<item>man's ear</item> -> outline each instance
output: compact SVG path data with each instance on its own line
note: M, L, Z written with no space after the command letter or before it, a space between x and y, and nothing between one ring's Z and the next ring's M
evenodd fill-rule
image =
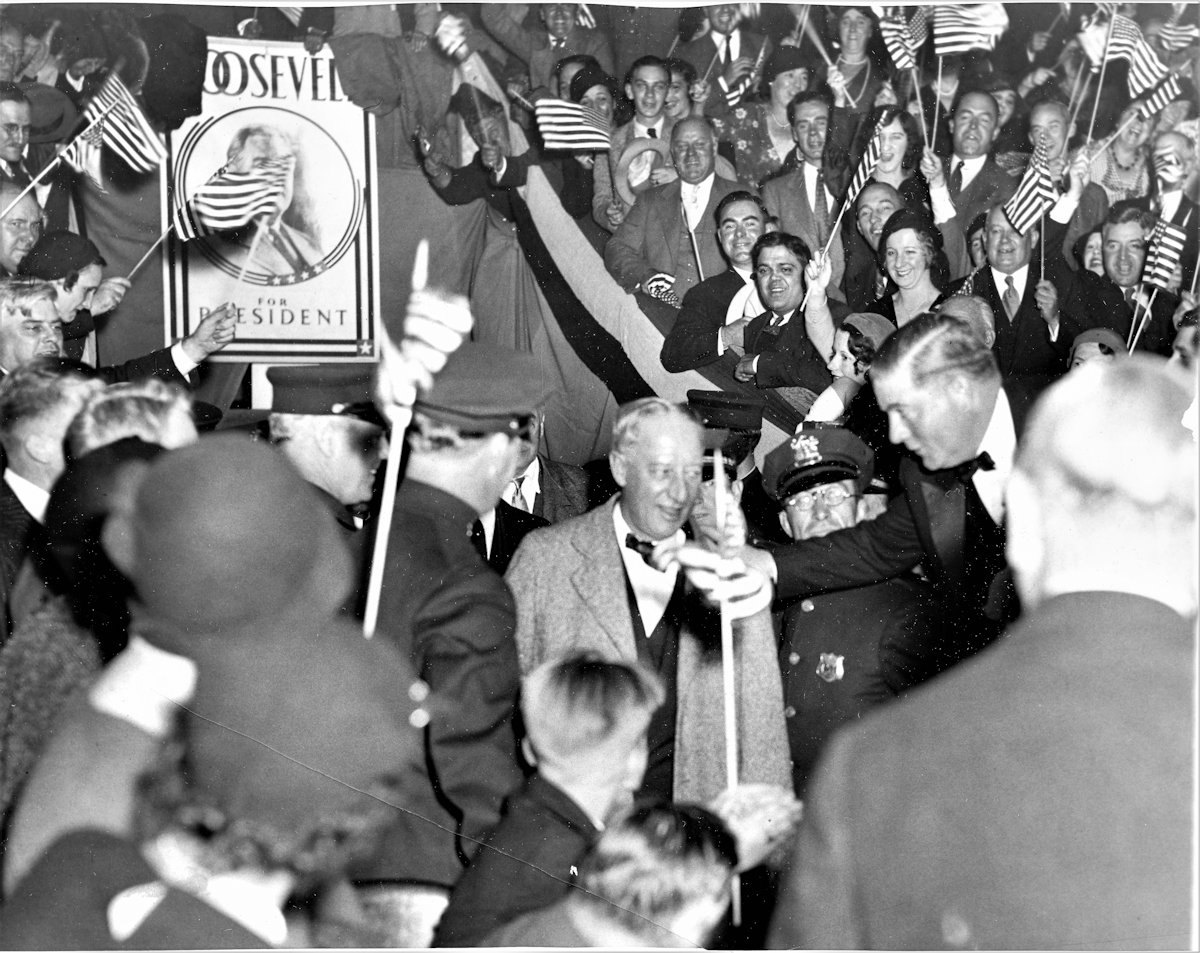
M628 471L628 461L623 454L615 452L611 452L609 456L609 466L614 480L622 489L626 486Z
M625 95L631 102L634 98L633 89L632 84L627 82L624 86Z
M538 765L538 759L535 751L528 737L524 737L521 741L521 750L524 757L529 765L534 766Z
M794 537L790 523L787 517L786 511L781 510L777 515L781 527L784 533L790 538L794 539Z
M56 452L61 453L61 441L56 441L48 435L39 432L35 432L22 437L21 444L24 452L27 456L40 463L48 464L54 461Z
M136 561L136 552L132 524L128 513L118 509L110 514L104 523L101 534L101 542L104 550L112 562L126 577L131 579Z

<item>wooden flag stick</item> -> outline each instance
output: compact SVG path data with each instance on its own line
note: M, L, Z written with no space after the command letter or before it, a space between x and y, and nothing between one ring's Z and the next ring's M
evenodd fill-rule
M1137 323L1137 330L1133 335L1128 349L1130 353L1133 353L1143 330L1151 318L1153 305L1159 289L1156 285L1146 306L1140 323Z
M1200 282L1200 257L1198 255L1197 266L1194 272L1193 279L1191 284L1190 291L1194 296L1197 292L1198 282Z
M941 86L943 74L943 58L940 54L938 57L938 68L935 89L935 107L931 127L933 139L930 143L930 148L935 148L936 137L938 132L938 116L940 108L940 102L942 90Z
M1077 100L1082 79L1089 75L1089 70L1081 69L1077 71L1076 76L1072 85L1072 89L1067 108L1072 121L1077 113L1078 109Z
M134 276L159 246L163 243L167 236L174 229L174 223L172 220L167 227L127 275L127 280L132 281Z
M680 41L678 30L664 59L670 59L674 52Z
M1040 264L1039 280L1045 279L1045 247L1046 243L1045 238L1046 233L1045 226L1045 210L1043 209L1040 216L1039 238Z
M686 212L686 208L681 201L681 212L684 224L689 236L696 263L697 270L700 281L705 280L702 263L695 236L694 231L688 222Z
M828 68L833 68L834 65L827 52L824 44L815 26L810 19L806 19L804 26L804 30L805 34L811 41Z
M847 208L853 203L854 197L847 196L840 209L828 239L820 254L824 257L827 257L833 242L838 235L838 230L843 217ZM799 308L799 313L803 316L811 288L811 285L806 285L805 292Z
M921 118L922 133L925 143L932 148L933 144L930 139L923 108L923 104L921 95L919 78L915 64L911 69L911 73L914 81L914 90L918 106L918 111Z
M1115 15L1110 16L1097 87L1097 94L1094 102L1086 140L1087 144L1092 141L1099 103L1102 97L1105 72L1107 64L1111 40L1115 23Z
M722 48L718 46L706 70L701 78L701 82L705 82L707 81L713 67L715 65L721 54Z
M363 624L364 638L371 639L376 631L390 530L393 519L404 436L412 417L412 408L408 407L380 408L389 419L389 452L384 464L384 477L380 512L371 560ZM424 290L428 277L429 243L427 239L422 239L417 246L412 275L412 288L414 292ZM386 323L381 319L378 324L381 360L380 373L386 373L384 355L395 348L386 329Z
M733 628L727 601L723 599L720 604L720 622L722 659L726 778L726 784L729 789L737 788L738 780L738 745L735 672L736 658L734 653ZM713 453L714 502L722 550L725 544L726 512L728 494L722 449L716 448ZM741 900L740 877L735 873L731 884L732 922L735 927L741 925Z

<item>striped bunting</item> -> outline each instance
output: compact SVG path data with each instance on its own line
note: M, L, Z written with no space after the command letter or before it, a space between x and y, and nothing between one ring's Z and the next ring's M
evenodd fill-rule
M1180 264L1187 234L1183 228L1159 219L1149 238L1149 246L1143 272L1143 281L1168 291L1168 284L1175 270Z
M240 228L260 216L278 214L288 177L293 172L294 156L271 160L246 173L221 171L198 189L190 200L180 201L181 193L177 193L177 198L173 209L176 232L181 240L186 241L215 232Z
M152 172L166 159L166 151L159 137L136 102L115 71L111 71L84 113L89 123L98 119L103 141L134 171Z
M1008 17L1001 3L985 3L962 6L952 6L940 5L934 8L933 29L936 55L943 56L981 48L991 50L1008 27Z
M599 112L582 104L558 99L543 98L537 101L535 107L536 118L545 148L552 150L587 151L607 151L611 145L611 135L608 124Z

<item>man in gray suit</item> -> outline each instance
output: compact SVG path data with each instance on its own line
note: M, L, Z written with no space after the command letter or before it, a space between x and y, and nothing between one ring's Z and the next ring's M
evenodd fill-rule
M955 216L964 234L975 217L996 205L1005 203L1016 191L1019 181L1002 170L989 153L999 129L998 105L990 93L976 90L961 94L949 120L953 144L953 153L946 165L946 180L956 212Z
M769 946L807 949L1192 949L1196 941L1193 907L1196 648L1193 624L1197 606L1195 442L1179 420L1191 397L1186 386L1159 363L1135 356L1115 364L1085 366L1051 387L1036 406L1007 488L1008 552L1026 614L993 648L879 716L833 738L810 786L800 839L776 909Z
M614 427L610 466L621 492L599 509L528 535L518 549L506 577L517 604L517 647L522 672L527 673L546 660L588 649L614 660L641 660L660 675L668 695L650 725L650 757L641 793L649 797L706 802L725 788L719 625L717 613L686 585L685 574L673 566L662 572L645 558L657 543L683 541L683 529L700 492L703 456L702 425L686 407L651 397L623 406ZM736 640L740 781L773 783L791 788L780 675L774 656L774 635L768 609L734 622Z
M716 140L712 128L704 118L690 118L677 122L671 132L671 153L679 179L642 193L606 247L605 264L611 276L627 291L641 290L657 297L672 295L679 299L702 280L727 269L713 226L716 209L725 195L743 188L738 182L722 179L715 174Z

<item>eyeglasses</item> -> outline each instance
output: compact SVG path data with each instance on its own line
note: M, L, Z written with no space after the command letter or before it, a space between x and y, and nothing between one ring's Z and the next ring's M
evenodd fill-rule
M828 507L836 507L857 495L837 484L830 484L823 487L798 494L787 501L787 506L803 512L813 509L818 498Z
M14 123L0 123L0 129L8 139L28 139L32 126Z

